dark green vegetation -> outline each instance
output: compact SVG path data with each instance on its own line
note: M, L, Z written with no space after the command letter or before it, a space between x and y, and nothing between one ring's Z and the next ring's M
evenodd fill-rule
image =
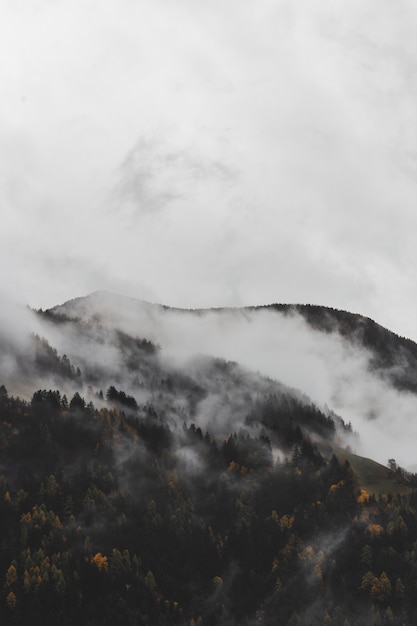
M37 390L30 403L11 396L0 386L0 573L1 579L0 622L5 624L96 625L180 624L185 625L251 624L365 626L377 624L417 624L417 494L369 496L360 489L349 462L339 462L330 449L337 429L333 419L289 396L260 398L242 420L246 427L222 437L201 430L176 408L176 420L168 420L158 406L138 403L113 385L104 395L92 392L89 399L76 392L69 400L58 391ZM273 463L273 454L278 447L283 460ZM318 449L313 436L327 442Z
M347 442L355 448L355 436L341 418L326 408L318 408L305 395L226 360L205 357L171 358L155 343L177 328L180 341L190 342L188 322L197 318L221 325L221 316L201 311L185 313L154 305L120 302L111 295L85 299L53 311L37 312L35 325L0 337L1 379L15 396L0 387L0 623L24 625L202 625L251 626L255 624L365 626L393 624L411 626L417 623L417 476L407 475L390 459L391 470L343 449ZM275 305L269 308L287 315L300 314L314 330L314 339L327 332L342 336L344 344L369 351L369 368L389 385L411 392L416 391L417 347L363 317L322 307ZM249 333L255 316L251 313L242 328ZM152 338L154 342L136 336L136 331ZM243 318L227 316L227 324Z

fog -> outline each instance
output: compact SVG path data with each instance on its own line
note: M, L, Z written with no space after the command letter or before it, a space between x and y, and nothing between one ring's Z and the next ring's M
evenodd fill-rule
M245 405L244 386L228 389L227 397L219 396L209 370L193 365L192 359L197 355L209 355L236 362L253 372L272 379L305 394L321 408L328 407L352 425L361 437L354 444L356 452L385 464L388 458L395 458L400 465L411 468L416 462L414 443L417 432L417 397L409 392L401 392L370 370L370 352L345 340L337 333L325 333L312 329L298 313L287 315L271 310L232 309L197 311L181 311L97 291L87 298L77 299L55 310L71 317L80 317L88 322L100 315L101 339L111 335L111 329L115 326L132 335L149 339L161 346L161 357L166 367L179 368L191 375L212 393L199 404L196 420L204 428L208 419L217 420L218 425L235 410L236 415L242 416ZM73 355L74 363L79 355L102 364L111 364L114 372L121 360L111 343L95 344L94 351L72 334L66 334L58 327L44 328L59 351ZM267 384L252 380L249 386L259 386L260 393L266 393ZM131 387L133 395L140 391Z
M302 391L322 407L326 404L354 427L361 437L356 452L385 464L388 458L394 457L401 465L409 466L417 463L414 441L417 434L417 397L411 393L398 391L369 370L370 353L352 345L337 335L330 335L312 330L299 315L293 314L288 317L274 312L255 312L251 314L236 312L209 313L195 320L177 318L171 321L171 337L166 350L176 356L188 350L195 350L238 362L249 368Z
M1 287L12 289L24 303L43 308L99 287L181 307L236 306L277 301L310 302L361 312L406 336L415 337L416 227L416 83L415 4L377 0L344 3L279 0L256 3L245 0L223 2L102 0L81 2L37 0L33 2L2 2L0 42L3 93L0 138L2 224L0 258L5 269Z
M39 333L41 329L41 324L30 309L17 304L0 292L0 384L12 385L15 393L24 395L30 391L30 385L33 381L33 375L28 388L26 385L27 381L22 371L22 364L29 365L33 356L33 347L31 343L31 333ZM32 375L36 374L33 370Z
M356 452L385 464L390 457L403 467L414 469L417 462L414 442L417 435L417 396L411 392L399 391L370 369L371 353L333 333L325 333L312 329L298 313L285 314L272 310L227 309L196 311L181 311L106 293L97 292L86 298L72 301L55 311L83 319L86 325L52 324L28 309L13 304L4 299L0 314L2 348L0 353L1 383L9 386L13 394L30 395L35 390L33 386L53 388L64 385L64 391L71 394L77 387L77 382L63 381L52 372L42 375L36 370L30 333L44 337L60 356L67 354L73 366L96 371L95 391L116 384L144 404L156 398L166 414L178 419L178 412L194 407L192 417L197 426L225 433L241 428L255 398L289 388L300 397L303 393L324 412L330 409L350 423L359 436L352 444ZM161 348L157 356L137 360L135 372L127 370L125 355L118 344L116 328L134 337L149 339ZM152 359L157 359L157 376L185 376L172 395L167 389L161 401L160 380L156 379ZM206 357L212 356L234 362L242 367L231 365L225 379Z
M0 41L5 93L0 131L0 159L4 172L0 193L3 210L0 257L7 270L0 288L35 306L50 306L73 295L100 287L180 306L247 305L275 302L310 302L339 307L372 316L402 335L415 336L416 133L416 86L415 5L372 0L366 7L357 1L339 6L328 0L318 2L214 3L208 7L186 0L179 3L105 0L77 5L66 0L56 5L40 0L34 4L17 3L4 8ZM122 320L126 332L151 339L162 346L165 362L182 368L195 352L234 360L306 393L317 403L329 405L361 433L362 452L385 462L388 455L404 465L414 464L415 400L411 394L397 392L368 372L369 355L336 337L313 332L302 319L263 312L179 313L144 304L130 307L127 300L95 302L109 327ZM25 354L27 333L36 332L81 367L95 359L109 381L121 371L121 356L109 332L92 344L71 332L63 333L2 304L1 376L12 381L19 368L17 356ZM146 398L131 379L131 392Z

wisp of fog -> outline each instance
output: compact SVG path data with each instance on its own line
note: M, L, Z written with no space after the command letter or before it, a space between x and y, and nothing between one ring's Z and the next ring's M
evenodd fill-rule
M209 355L236 362L308 395L319 407L327 405L347 422L351 422L354 430L359 433L359 442L355 443L357 453L386 464L388 458L395 458L400 465L410 468L417 462L413 443L417 430L417 398L412 392L400 392L370 369L371 354L366 349L343 338L337 333L325 333L312 329L299 313L284 314L274 309L217 309L194 311L172 309L98 291L87 298L81 298L56 308L56 312L83 319L87 321L99 316L101 324L108 329L115 326L134 336L145 337L160 345L163 357L172 364L184 367L194 355ZM75 337L71 336L69 344L64 336L54 333L53 340L59 349L71 354L81 350L86 355L89 351L88 346L74 346Z

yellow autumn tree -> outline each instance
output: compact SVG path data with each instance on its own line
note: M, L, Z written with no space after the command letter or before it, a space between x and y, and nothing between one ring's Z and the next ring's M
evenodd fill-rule
M6 584L9 588L10 587L17 581L17 571L15 565L12 563L8 569L6 575Z
M9 609L13 611L16 608L17 602L15 594L12 591L7 595L6 600L6 604Z
M360 490L360 494L357 499L357 500L359 504L362 504L368 501L369 501L370 497L367 491L363 489Z
M223 585L223 579L219 576L215 576L213 579L214 586L217 588L221 588Z
M391 595L392 591L392 586L386 572L382 572L379 578L375 577L371 586L370 591L371 598L377 601L382 604L387 603Z
M383 527L381 525L377 524L369 524L366 529L366 533L373 539L374 539L380 536L384 531Z
M97 569L101 572L104 573L108 571L109 565L108 561L108 557L103 555L100 551L92 557L91 562L96 565Z

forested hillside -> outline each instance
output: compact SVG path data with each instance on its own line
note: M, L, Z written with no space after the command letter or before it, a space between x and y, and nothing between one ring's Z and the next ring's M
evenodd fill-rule
M246 427L220 438L202 430L179 413L176 426L151 404L142 405L114 386L85 400L79 392L68 399L58 391L37 390L29 403L9 395L3 385L0 392L1 510L0 574L2 578L0 617L5 624L182 624L186 625L249 624L326 624L358 626L376 624L414 624L417 620L415 585L417 566L417 496L370 495L361 489L348 462L342 463L330 452L336 426L331 418L294 400L284 402L268 396L246 418ZM322 445L311 443L313 433L321 433ZM250 426L256 418L261 426L257 432Z
M398 467L390 445L411 447L407 458L413 462L416 346L363 317L322 307L280 305L234 310L182 311L98 292L47 311L23 311L7 332L0 328L0 622L7 624L104 626L108 625L253 626L257 624L291 626L412 626L417 623L417 475ZM336 406L365 421L368 448L379 456L361 453L362 435ZM372 437L385 432L384 460Z

